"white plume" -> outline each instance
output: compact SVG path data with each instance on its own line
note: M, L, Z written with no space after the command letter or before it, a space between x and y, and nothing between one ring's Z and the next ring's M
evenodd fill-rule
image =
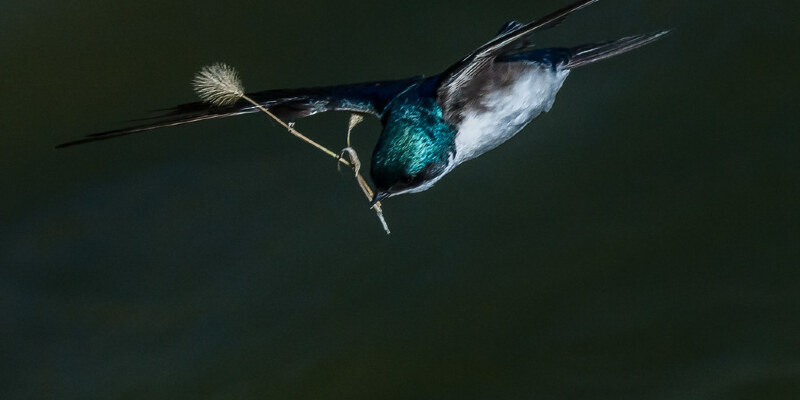
M203 67L195 76L192 82L193 89L202 100L216 106L223 106L233 104L244 96L244 90L243 85L235 69L223 63L216 63L211 65Z

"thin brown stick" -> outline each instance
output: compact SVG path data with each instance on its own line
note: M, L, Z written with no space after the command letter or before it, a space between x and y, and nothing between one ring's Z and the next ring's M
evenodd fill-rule
M373 192L363 177L359 172L361 164L356 152L352 147L347 147L342 150L342 155L346 153L350 157L350 161L353 166L355 177L359 186L369 202L373 199ZM387 234L390 234L390 230L385 220L380 202L376 202L372 207L375 211L383 227Z
M353 149L348 147L351 161L348 161L339 155L302 134L264 107L245 95L241 97L269 116L278 123L289 131L293 135L325 153L335 159L340 163L353 168L357 182L369 202L373 199L374 194L366 181L360 173L357 167L361 165ZM390 235L390 231L383 215L382 207L380 202L376 202L373 207L386 233ZM349 130L348 132L348 145L349 147ZM351 125L350 130L353 130Z
M292 134L302 140L327 154L347 166L351 166L351 163L343 159L337 154L302 134L286 123L275 115L266 108L256 102L244 94L242 98L249 102L260 110L268 115L285 128Z

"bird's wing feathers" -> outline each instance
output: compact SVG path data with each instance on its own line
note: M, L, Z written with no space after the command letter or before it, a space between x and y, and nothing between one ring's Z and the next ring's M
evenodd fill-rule
M393 97L420 81L421 77L400 80L372 82L335 86L298 89L280 89L249 93L248 96L287 122L326 111L348 111L356 113L373 114L379 117ZM257 108L243 99L232 105L217 107L201 102L188 103L164 110L165 114L140 120L146 122L130 127L92 134L84 138L59 145L59 148L117 137L159 128L186 124L206 120L257 112Z
M567 69L572 69L606 59L639 48L659 39L670 32L670 30L666 30L658 32L637 35L626 37L612 41L583 45L570 49L570 61L563 66Z
M437 92L438 102L442 106L446 120L454 122L459 118L458 113L460 102L465 96L459 95L464 91L471 92L469 85L481 85L480 80L473 82L474 78L491 65L496 57L511 51L519 51L520 45L527 46L530 35L537 31L553 27L559 24L570 14L599 0L581 0L551 14L525 25L516 27L511 22L503 26L499 35L466 57L450 67L442 75Z
M507 21L499 30L496 36L496 37L500 37L510 33L518 29L523 26L525 25L519 21L515 21L511 20L513 21Z

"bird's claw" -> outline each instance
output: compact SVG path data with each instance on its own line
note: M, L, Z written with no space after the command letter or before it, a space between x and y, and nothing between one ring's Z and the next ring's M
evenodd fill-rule
M360 161L356 152L352 147L347 147L342 149L339 156L339 159L343 158L344 155L347 154L355 175L358 176L360 171L361 165ZM340 163L337 163L337 168L340 168Z

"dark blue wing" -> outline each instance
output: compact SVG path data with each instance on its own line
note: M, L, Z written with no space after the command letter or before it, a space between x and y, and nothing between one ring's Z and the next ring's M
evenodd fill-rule
M336 86L295 89L279 89L248 93L249 97L287 122L326 111L348 111L356 113L373 114L380 117L388 104L393 98L421 80L421 77L400 80L371 82ZM188 103L164 110L164 114L146 119L146 123L125 128L92 134L84 138L59 145L58 148L117 137L160 128L256 112L258 108L243 100L229 106L215 107L203 102Z

